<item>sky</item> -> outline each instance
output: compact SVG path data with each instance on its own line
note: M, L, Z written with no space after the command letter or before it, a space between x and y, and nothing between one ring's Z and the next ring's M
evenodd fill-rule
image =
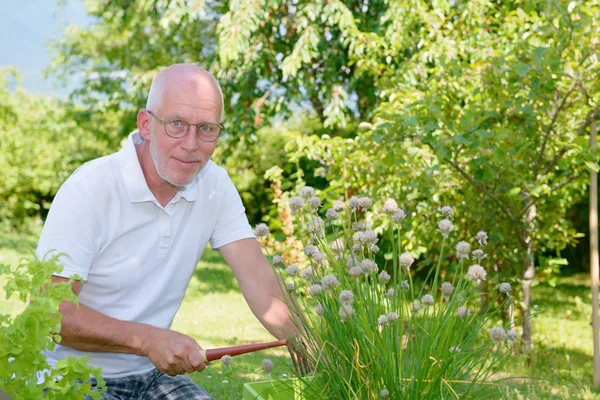
M83 0L64 0L59 8L56 0L0 0L0 9L3 15L0 25L0 68L8 66L15 66L20 74L22 79L21 85L29 92L65 97L76 82L74 81L66 88L57 88L56 82L44 78L44 69L51 64L50 54L46 45L51 39L60 37L64 28L69 23L84 26L90 25L90 18L86 13Z

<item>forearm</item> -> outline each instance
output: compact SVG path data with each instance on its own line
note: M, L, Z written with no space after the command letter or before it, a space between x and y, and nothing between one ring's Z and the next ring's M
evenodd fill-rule
M145 355L146 344L157 328L150 325L119 320L109 317L81 304L77 305L69 302L65 302L60 305L61 319L61 344L81 351L100 352L109 352Z

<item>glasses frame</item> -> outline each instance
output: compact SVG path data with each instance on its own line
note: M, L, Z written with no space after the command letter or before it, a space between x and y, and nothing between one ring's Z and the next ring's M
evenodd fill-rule
M219 123L218 125L220 129L219 133L214 140L207 140L203 139L199 133L199 128L204 125L209 124L206 122L199 123L197 124L193 124L181 119L176 118L168 120L164 120L155 115L151 110L146 110L149 114L162 124L165 132L169 137L176 139L181 139L188 135L190 130L192 126L196 127L196 135L200 140L204 142L211 143L217 141L221 134L225 128L223 124ZM173 136L169 134L166 128L167 124L174 121L180 121L186 123L188 126L188 130L183 136L179 137Z

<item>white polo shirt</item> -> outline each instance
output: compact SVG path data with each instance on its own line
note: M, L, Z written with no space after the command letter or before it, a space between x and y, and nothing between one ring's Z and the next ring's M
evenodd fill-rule
M85 280L79 295L80 303L108 316L121 320L138 322L169 329L180 306L190 279L208 241L213 249L241 239L254 237L238 192L224 169L209 161L192 183L177 193L170 203L162 207L148 188L134 146L144 141L135 130L119 152L86 163L71 175L59 190L51 206L37 249L38 257L59 252L69 255L59 258L65 269L58 275L68 277L77 274ZM145 372L155 368L148 358L130 354L83 352L58 344L54 351L47 353L48 362L52 367L58 359L68 356L89 356L91 365L103 368L103 377L114 378Z

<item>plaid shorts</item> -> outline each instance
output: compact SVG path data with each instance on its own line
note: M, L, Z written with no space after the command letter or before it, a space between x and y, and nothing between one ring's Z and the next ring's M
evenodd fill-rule
M189 377L182 375L172 377L155 369L147 373L119 378L105 378L106 387L103 397L106 400L196 400L213 400L213 398L202 388L192 381ZM90 382L94 388L98 382L92 377ZM91 399L86 395L86 400Z

